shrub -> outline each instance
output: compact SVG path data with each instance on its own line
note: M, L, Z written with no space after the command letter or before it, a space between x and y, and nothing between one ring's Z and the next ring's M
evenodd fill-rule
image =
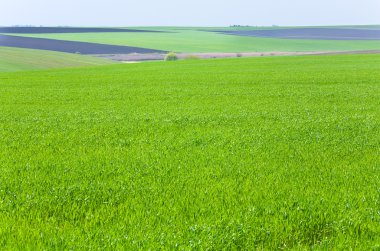
M165 61L174 61L178 60L177 54L173 52L168 53L165 57Z
M188 60L192 60L201 59L197 56L193 55L190 55L186 56L186 59Z

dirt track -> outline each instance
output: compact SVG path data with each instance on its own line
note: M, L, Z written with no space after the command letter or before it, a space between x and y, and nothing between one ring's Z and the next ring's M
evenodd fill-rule
M355 51L333 52L267 52L237 53L181 53L177 54L179 59L186 59L190 57L194 57L202 59L221 58L251 57L272 56L286 56L309 55L323 55L346 54L367 54L380 53L380 50L376 50L372 51ZM160 60L164 60L166 54L162 53L146 53L142 54L136 53L130 54L110 54L94 55L98 57L106 58L118 61L122 61L126 62L131 61L143 61Z

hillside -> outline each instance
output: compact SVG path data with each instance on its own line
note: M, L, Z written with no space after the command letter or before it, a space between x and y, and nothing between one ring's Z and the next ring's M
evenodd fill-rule
M282 248L292 250L377 250L380 242L379 186L380 158L380 55L336 55L332 56L312 56L157 62L14 73L0 73L0 242L4 250L275 250Z
M288 39L265 37L256 37L229 35L210 31L212 28L190 28L174 27L169 28L143 27L146 29L161 31L162 32L129 32L105 33L99 32L95 33L91 33L31 34L17 34L23 36L64 40L96 43L114 45L133 46L166 51L187 52L193 53L202 52L296 52L319 51L348 51L371 50L380 50L380 40L331 40L309 39ZM215 30L237 31L240 28L213 28ZM250 27L249 30L265 29L263 28L255 28ZM265 28L269 30L274 28Z
M0 46L0 72L4 72L24 70L32 70L43 69L60 68L75 67L86 66L99 65L114 64L114 61L87 56L49 51L29 49L14 48L8 47L4 47Z

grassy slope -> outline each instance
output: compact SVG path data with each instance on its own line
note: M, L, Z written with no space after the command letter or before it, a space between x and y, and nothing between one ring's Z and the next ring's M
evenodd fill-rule
M376 50L380 49L380 41L338 41L316 40L298 40L282 39L260 38L237 36L227 35L204 31L174 28L155 28L162 30L176 32L164 33L99 33L65 34L24 34L27 36L49 38L67 40L122 45L136 46L141 47L168 51L185 52L235 52L290 51L338 51L361 50Z
M11 249L152 249L220 249L289 248L364 249L379 248L380 238L379 212L380 162L380 55L322 56L165 62L52 71L0 74L0 246Z
M23 70L47 69L52 68L76 67L80 66L103 65L115 63L113 61L86 56L64 53L47 51L5 47L0 47L0 72L16 71Z

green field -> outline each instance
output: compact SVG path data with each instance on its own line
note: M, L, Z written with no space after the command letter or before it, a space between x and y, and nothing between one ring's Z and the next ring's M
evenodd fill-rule
M380 40L373 41L313 40L301 40L266 38L260 38L239 36L227 35L200 30L205 28L187 28L173 27L169 28L149 27L142 27L145 29L167 31L163 33L135 33L131 32L121 33L86 33L52 34L23 34L22 36L56 39L74 41L88 42L117 45L126 45L167 51L186 52L192 53L199 52L268 52L279 51L284 52L323 51L346 51L369 50L380 50Z
M380 55L344 55L182 61L93 67L89 68L11 73L0 73L0 247L4 250L140 250L235 250L276 249L375 250L380 248Z
M0 72L4 72L26 70L35 70L40 69L59 68L74 67L99 65L114 64L114 61L108 60L87 56L73 54L39 50L6 47L0 46Z

